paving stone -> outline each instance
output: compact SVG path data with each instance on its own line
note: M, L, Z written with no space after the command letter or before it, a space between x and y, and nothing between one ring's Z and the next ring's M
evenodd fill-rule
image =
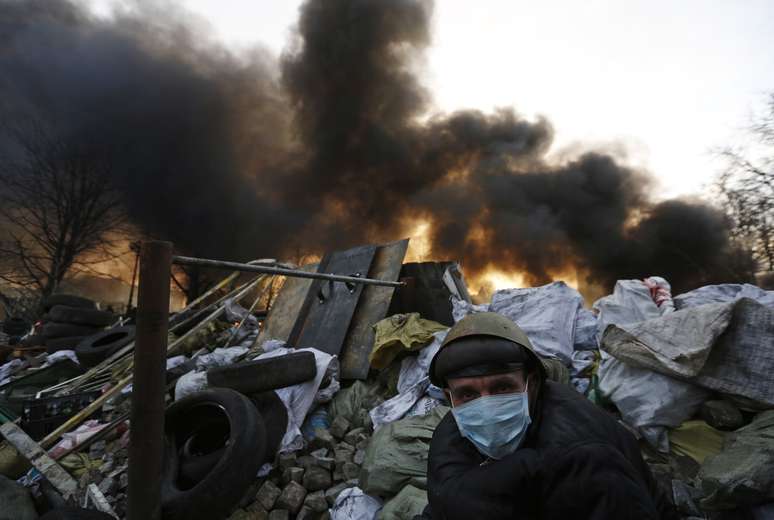
M366 451L362 449L358 449L355 453L353 457L353 462L356 464L361 465L364 463Z
M303 486L310 492L326 489L332 485L332 479L330 471L329 471L318 466L312 466L304 473L303 482Z
M321 448L313 451L308 454L314 458L327 457L330 450L327 448Z
M350 430L345 436L343 440L350 445L354 446L362 439L367 437L365 434L365 429L361 427Z
M355 479L359 477L360 471L360 467L354 463L348 462L343 464L342 468L342 472L345 480Z
M298 457L297 466L301 466L304 470L308 470L311 467L316 465L316 459L310 455L303 455Z
M335 459L330 457L316 457L315 463L318 466L329 471L333 470L335 465Z
M281 509L277 509L279 510L274 510L270 512L268 516L268 520L289 520L290 516L289 511Z
M297 466L297 455L294 453L281 453L278 457L278 465L280 469L284 471L286 469L290 467Z
M307 494L307 490L301 485L295 482L291 482L285 486L275 504L278 509L283 509L295 515L299 512L303 504L305 498Z
M261 506L268 511L272 509L277 501L282 492L272 481L268 480L261 486L254 499L259 502Z
M303 476L305 469L298 467L289 467L284 470L282 478L283 485L287 485L291 481L293 482L302 483Z
M316 520L317 514L309 508L307 506L303 506L294 520Z
M339 448L334 451L334 459L336 463L350 462L353 460L355 452L354 450L344 449Z
M348 488L347 484L342 482L330 488L324 492L325 498L331 508L334 505L335 501L338 496L343 490Z
M304 505L313 511L319 513L326 511L328 508L328 503L322 490L308 494L305 500Z
M330 429L330 433L337 439L343 439L347 432L350 428L350 423L345 417L341 416L337 416L331 424Z
M329 430L322 428L316 428L314 432L314 437L309 443L311 449L316 450L321 448L325 448L331 450L335 449L336 445L336 440L332 435Z

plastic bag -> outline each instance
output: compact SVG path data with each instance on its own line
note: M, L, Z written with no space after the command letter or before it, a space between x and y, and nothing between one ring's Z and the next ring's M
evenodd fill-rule
M337 497L333 506L329 511L331 520L374 520L383 506L380 500L366 494L359 487L345 488Z
M427 488L427 462L429 446L435 428L450 409L444 406L439 406L426 415L410 417L385 425L374 433L367 448L360 476L360 484L367 493L379 496L390 496L396 494L405 486L410 484L423 489Z

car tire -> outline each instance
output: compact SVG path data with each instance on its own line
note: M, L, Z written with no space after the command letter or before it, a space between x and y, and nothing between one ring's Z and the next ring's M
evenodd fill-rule
M12 317L5 320L3 324L3 332L10 336L21 336L25 334L29 331L31 327L30 323L22 318Z
M207 372L207 381L210 386L226 388L230 388L248 395L286 387L305 382L315 377L316 373L316 365L314 353L307 351L293 353L238 363L221 367L210 368Z
M48 313L50 320L55 322L102 327L110 325L114 321L114 316L111 312L94 309L88 309L58 305L52 308Z
M41 329L41 334L46 338L57 338L79 336L90 336L100 331L100 328L87 325L77 325L69 323L48 322L43 325Z
M51 354L58 351L65 350L75 350L80 342L87 338L86 336L77 336L73 337L67 337L46 339L45 345L47 353Z
M39 517L39 520L116 520L111 515L99 511L79 508L75 507L66 507L64 508L52 510Z
M111 355L116 351L135 340L135 326L125 326L123 327L115 327L84 338L79 342L75 348L76 355L83 366L90 367L95 366Z
M263 462L268 463L273 462L287 429L289 417L287 409L277 393L273 391L269 391L249 396L251 400L261 414L267 432L266 451Z
M230 389L208 389L188 396L172 404L167 410L165 416L165 439L166 443L164 467L162 478L162 515L165 520L223 520L238 503L255 478L264 458L266 447L266 432L263 419L250 399ZM217 461L201 479L192 482L180 477L180 452L192 437L196 437L204 457L222 449ZM217 442L222 436L227 441L221 445ZM189 454L197 451L189 446Z
M86 298L68 294L53 294L44 299L43 304L43 309L47 311L56 306L61 305L74 308L95 309L96 305L94 301Z

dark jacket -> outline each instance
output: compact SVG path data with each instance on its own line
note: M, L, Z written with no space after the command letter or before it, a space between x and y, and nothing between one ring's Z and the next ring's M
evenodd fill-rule
M453 416L450 412L436 428L430 446L428 466L428 487L429 505L422 517L437 520L505 519L578 520L671 520L680 518L658 487L649 469L643 460L635 438L612 417L569 387L548 381L543 384L524 444L514 453L498 461L487 460L459 432Z

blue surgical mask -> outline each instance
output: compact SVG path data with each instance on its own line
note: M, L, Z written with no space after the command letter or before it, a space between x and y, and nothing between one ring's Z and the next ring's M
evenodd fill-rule
M526 392L483 396L459 406L453 407L452 411L462 436L466 438L475 445L479 452L494 459L500 459L509 454L513 453L521 444L531 421L529 414L528 394Z

